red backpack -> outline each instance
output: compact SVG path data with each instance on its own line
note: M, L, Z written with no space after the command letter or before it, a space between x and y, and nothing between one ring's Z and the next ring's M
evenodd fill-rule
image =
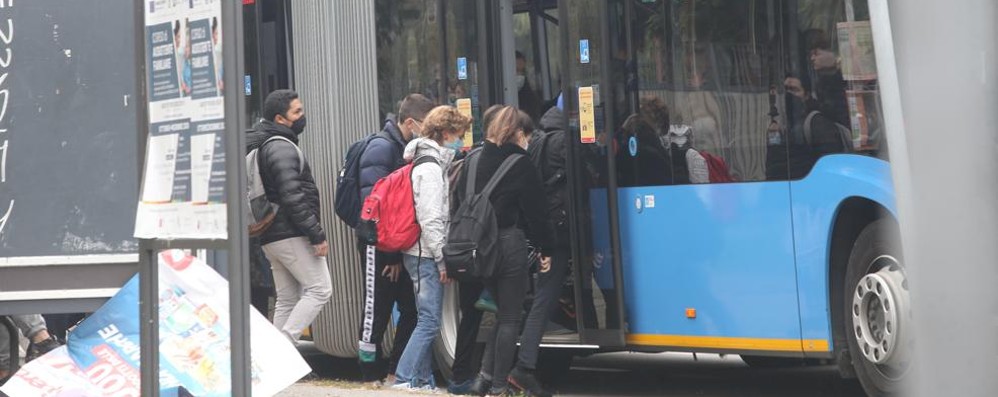
M706 162L708 166L709 176L709 183L720 183L735 182L734 178L729 173L727 164L722 158L705 151L701 151L699 152Z
M356 233L363 244L376 246L378 250L391 253L398 252L408 249L418 242L421 230L416 218L414 196L412 185L412 171L416 166L430 162L439 164L435 158L428 156L423 156L379 180L374 186L369 196L364 200Z

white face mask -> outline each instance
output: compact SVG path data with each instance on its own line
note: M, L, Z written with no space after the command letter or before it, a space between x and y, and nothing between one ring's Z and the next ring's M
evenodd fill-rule
M517 75L516 78L518 90L522 89L525 85L526 81L526 76L522 75Z

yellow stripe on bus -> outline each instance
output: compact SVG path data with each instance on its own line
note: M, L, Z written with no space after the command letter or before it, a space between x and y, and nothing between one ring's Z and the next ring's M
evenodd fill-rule
M698 348L769 351L801 352L830 352L828 341L815 339L809 340L753 338L693 336L673 335L630 334L627 338L627 342L632 345L671 347Z

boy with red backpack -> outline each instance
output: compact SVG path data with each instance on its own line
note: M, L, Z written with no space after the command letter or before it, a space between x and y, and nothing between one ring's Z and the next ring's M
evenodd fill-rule
M360 332L358 356L364 382L382 382L389 373L393 373L416 325L416 309L413 288L409 275L402 267L402 255L400 251L387 252L359 242L358 246L364 266L364 305ZM402 100L396 122L388 120L382 131L366 139L356 159L356 167L345 166L345 172L356 168L357 175L349 175L357 181L350 199L362 202L368 197L378 181L405 165L403 154L406 144L418 135L426 116L435 105L432 101L420 94L411 94ZM396 302L400 313L391 354L385 369L381 350L382 341ZM341 201L337 196L337 208ZM347 163L351 162L349 153Z
M461 138L470 125L471 119L450 106L440 106L431 111L424 120L421 135L406 146L404 157L408 164L377 183L364 204L358 229L361 239L387 250L402 250L405 269L415 287L418 322L398 363L393 388L403 390L436 390L432 367L432 345L438 334L442 318L443 285L449 282L443 259L443 247L447 237L447 226L449 222L449 182L446 172L463 142Z

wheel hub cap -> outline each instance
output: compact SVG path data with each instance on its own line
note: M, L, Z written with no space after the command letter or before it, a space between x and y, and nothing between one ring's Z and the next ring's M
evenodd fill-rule
M894 258L882 257L873 262L876 263L887 258L890 264L873 273L864 276L857 285L852 302L853 332L861 352L868 361L880 365L894 366L902 363L907 341L904 333L909 313L909 297L904 275Z

